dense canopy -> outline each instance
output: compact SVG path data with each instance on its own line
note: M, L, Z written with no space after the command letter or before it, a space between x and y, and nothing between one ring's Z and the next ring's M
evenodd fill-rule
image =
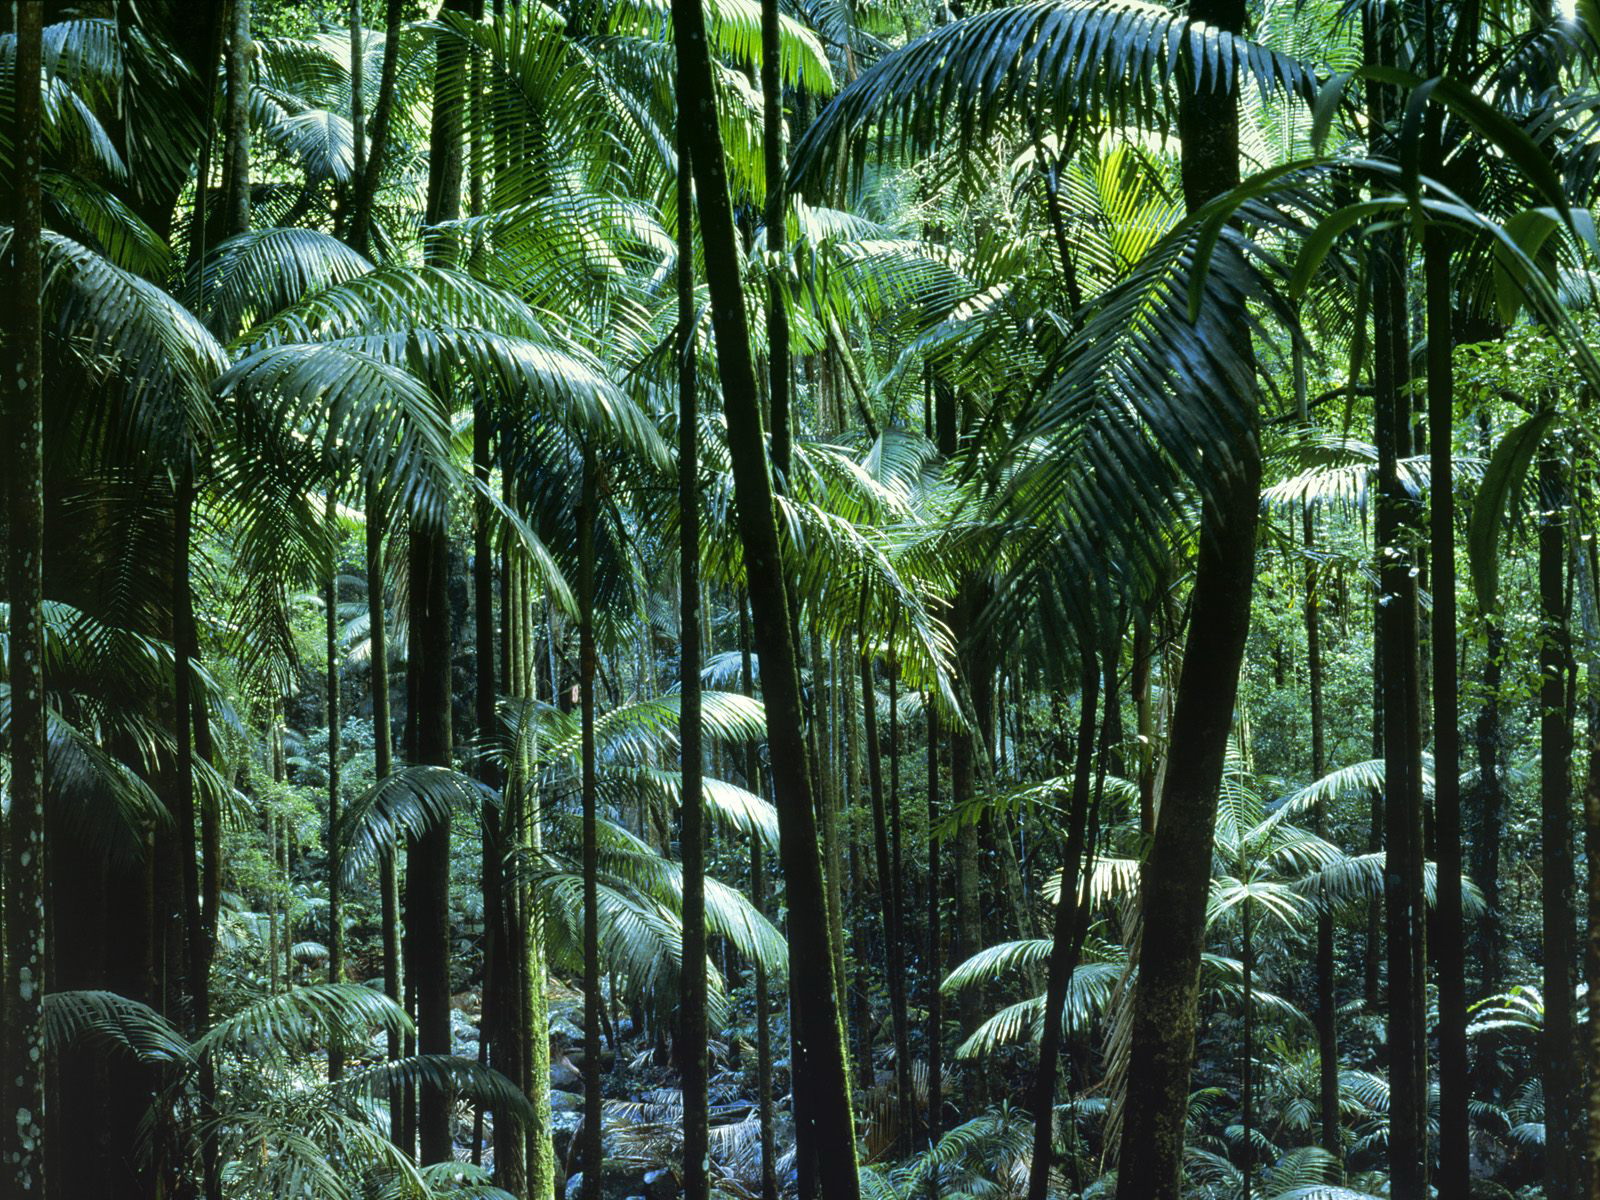
M0 21L0 1141L0 1196L132 1200L710 1200L1600 1200L1600 753L1600 233L1600 8L1527 0L15 0Z

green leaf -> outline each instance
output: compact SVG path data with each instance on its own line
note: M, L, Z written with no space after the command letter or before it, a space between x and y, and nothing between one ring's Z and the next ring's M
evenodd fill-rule
M1496 607L1499 576L1499 532L1512 500L1520 491L1532 459L1555 416L1553 409L1535 415L1505 435L1496 447L1473 505L1468 528L1468 553L1474 590L1480 610L1487 612Z

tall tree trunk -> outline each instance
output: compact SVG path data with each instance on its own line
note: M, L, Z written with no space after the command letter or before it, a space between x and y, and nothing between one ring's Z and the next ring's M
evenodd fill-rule
M246 232L250 229L251 199L250 183L251 145L249 101L253 47L250 30L251 0L230 0L230 22L226 61L227 101L227 147L225 161L225 209L226 233L230 236Z
M1584 973L1587 986L1586 1005L1588 1025L1582 1047L1586 1124L1582 1158L1584 1173L1581 1183L1584 1200L1600 1199L1600 870L1591 868L1587 874L1586 898L1587 934L1584 947ZM1581 548L1578 566L1582 574L1582 612L1587 656L1585 698L1588 768L1584 796L1584 845L1589 863L1600 863L1600 593L1600 551L1591 537Z
M598 811L595 728L595 679L596 669L594 529L598 499L596 451L586 444L583 449L582 492L577 518L579 578L580 689L583 892L584 1091L582 1137L582 1200L601 1200L603 1169L601 1046L602 1007L598 901Z
M1143 877L1141 946L1134 995L1126 1112L1122 1134L1117 1193L1119 1200L1178 1200L1189 1080L1193 1057L1198 984L1217 800L1250 615L1260 474L1258 431L1250 427L1239 430L1236 470L1219 484L1203 515L1191 605L1191 621L1176 698L1157 821ZM1186 92L1179 109L1185 199L1191 211L1239 183L1237 94L1231 90ZM1244 0L1192 0L1189 16L1228 31L1243 29ZM1248 333L1241 325L1236 353L1249 360Z
M1500 708L1504 661L1505 639L1501 623L1493 614L1485 614L1486 647L1483 680L1484 699L1475 722L1478 768L1477 798L1478 806L1472 877L1483 892L1485 911L1478 921L1475 940L1479 963L1479 974L1485 991L1492 994L1501 988L1503 980L1503 940L1500 887L1500 851L1505 808L1500 766L1501 729Z
M1577 1170L1574 1160L1578 1084L1575 1067L1574 980L1574 873L1571 842L1571 737L1564 686L1570 653L1565 576L1567 545L1566 491L1561 462L1552 455L1540 461L1539 580L1541 627L1540 748L1544 1029L1541 1051L1546 1133L1545 1195L1552 1200L1576 1198Z
M46 1060L42 1000L46 984L45 853L44 813L47 715L44 670L42 568L43 546L43 388L40 146L43 0L24 0L17 4L11 140L14 152L10 215L13 227L5 269L11 308L8 339L11 357L2 394L8 451L6 597L10 605L8 677L11 687L9 808L4 849L4 970L0 980L0 1171L8 1195L45 1195Z
M791 978L804 973L810 985L793 1034L793 1074L806 1082L796 1122L797 1148L816 1157L822 1194L830 1200L858 1200L859 1190L851 1097L828 933L825 892L803 731L804 721L795 644L751 350L704 13L696 0L674 0L672 8L682 110L689 131L733 472L738 525L743 546L768 722L768 741L780 827L781 856L788 890Z
M1049 963L1045 1006L1042 1016L1039 1058L1029 1099L1034 1117L1034 1133L1027 1200L1045 1200L1053 1154L1053 1116L1066 999L1087 927L1088 897L1086 862L1088 823L1100 674L1095 656L1085 647L1080 690L1080 713L1073 790Z
M1467 1012L1462 877L1463 861L1459 775L1460 758L1453 472L1454 395L1450 260L1446 231L1431 225L1424 235L1428 361L1432 607L1432 641L1435 648L1433 682L1435 854L1437 865L1436 946L1439 996L1440 1111L1439 1184L1441 1195L1466 1195L1469 1186Z
M386 38L380 73L380 85L372 122L370 144L367 150L364 168L357 170L351 229L351 246L365 254L369 249L373 205L388 149L388 135L392 120L398 64L400 32L403 24L403 0L388 0L386 7Z
M344 938L342 908L342 859L338 839L341 812L340 775L341 738L340 669L338 638L338 551L337 510L334 485L330 482L326 498L325 519L331 551L325 598L326 706L328 728L328 748L327 879L329 936L328 978L330 983L344 983ZM334 1081L342 1077L345 1063L345 1046L335 1037L328 1046L329 1079Z
M358 190L366 173L366 123L364 85L365 73L365 43L361 0L350 0L349 21L350 25L352 165L351 179L353 189Z
M507 847L503 774L490 749L500 733L494 602L494 553L491 535L492 508L489 491L493 461L491 438L494 417L485 395L474 397L473 471L480 490L474 504L473 559L472 573L474 614L475 712L478 739L483 746L476 763L476 776L502 799L497 803L486 798L481 805L481 881L484 916L484 959L480 1014L480 1053L487 1049L497 1070L515 1081L519 1079L520 1033L512 1016L516 987L506 985L516 977L511 961L509 895L505 865ZM480 1153L484 1112L481 1104L474 1109L474 1153ZM497 1114L495 1125L497 1145L518 1140L500 1136L501 1127L513 1125L508 1114ZM501 1158L495 1155L496 1171L500 1170Z
M685 1200L706 1200L709 1196L709 1121L706 969L705 844L702 772L700 601L700 531L697 392L693 294L693 220L690 157L687 135L680 126L678 137L678 325L680 569L680 722L682 818L680 839L683 868L683 960L679 1056L683 1102L683 1175Z
M452 759L452 635L448 583L450 553L447 528L413 521L410 553L410 681L415 684L407 718L414 729L416 762L449 767ZM410 979L416 994L417 1048L423 1054L450 1054L449 915L450 822L447 817L412 842L407 855L407 937L411 953ZM441 40L436 61L425 220L431 225L460 217L463 166L461 136L465 64L463 47L452 39ZM452 1098L440 1089L428 1088L418 1098L420 1161L425 1165L453 1158ZM445 8L466 13L467 0L447 0Z
M374 737L374 779L380 782L393 771L389 664L386 623L384 549L386 510L378 485L370 479L366 485L364 543L368 594L369 648ZM386 845L379 854L382 959L385 995L398 1006L403 997L398 873L395 846ZM389 1096L391 1127L399 1129L403 1100L400 1089L392 1088ZM386 1034L386 1058L391 1062L399 1060L402 1047L400 1035L392 1029Z
M1316 991L1314 1018L1319 1053L1319 1128L1321 1148L1332 1158L1342 1163L1343 1151L1340 1135L1339 1076L1335 979L1334 915L1324 886L1317 916ZM1319 780L1327 774L1323 660L1318 571L1316 567L1316 531L1313 507L1308 503L1302 506L1302 537L1307 559L1304 580L1303 618L1307 648L1307 671L1311 732L1311 778ZM1297 344L1293 349L1294 386L1300 422L1310 429L1304 349ZM1313 831L1320 837L1327 837L1327 802L1319 792L1313 815Z
M758 1115L761 1152L761 1200L777 1200L776 1158L773 1125L773 1098L769 984L765 965L757 958L754 969L757 1047ZM739 599L739 631L741 658L741 689L746 696L755 696L748 605L743 593ZM764 856L760 838L753 838L751 853L751 889L753 905L765 916L767 899ZM744 769L747 788L758 795L765 794L760 772L757 742L752 740L746 744Z
M415 715L415 762L427 765L450 767L452 747L451 624L448 587L449 548L445 529L413 526L410 550L410 653L414 666L410 674L415 684L409 703ZM452 1052L449 980L449 887L451 824L447 816L412 841L408 849L406 879L406 933L409 964L407 972L415 994L418 1053L448 1055ZM421 1162L426 1165L453 1159L452 1098L441 1089L428 1087L418 1095L418 1129Z
M1374 341L1375 437L1379 455L1379 498L1374 542L1380 565L1376 645L1381 669L1385 784L1385 918L1388 964L1388 1042L1391 1096L1390 1175L1395 1200L1420 1200L1427 1195L1426 1140L1425 921L1420 888L1423 855L1418 587L1415 546L1420 540L1420 512L1400 481L1399 461L1412 452L1407 305L1403 270L1405 234L1391 229L1377 237L1371 261ZM1363 30L1367 62L1379 65L1395 65L1398 10L1366 13ZM1379 146L1389 146L1397 102L1391 88L1373 81L1368 88L1369 117Z
M869 785L872 810L880 908L884 938L885 981L891 1002L891 1018L896 1057L897 1141L901 1154L909 1151L909 1128L913 1103L910 1082L910 1054L905 1009L905 976L903 931L895 902L894 874L881 765L884 750L877 721L876 694L871 661L863 654L860 660Z
M927 920L928 1026L926 1038L928 1061L928 1142L936 1146L942 1134L943 1096L943 1014L941 988L944 962L941 937L942 839L938 831L942 815L940 799L939 719L932 693L926 698L929 855L927 890ZM937 1200L939 1192L936 1172L929 1172L929 1199Z

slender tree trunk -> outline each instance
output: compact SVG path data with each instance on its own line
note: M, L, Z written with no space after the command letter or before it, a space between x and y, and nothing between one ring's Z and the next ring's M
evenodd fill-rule
M1242 1200L1251 1200L1254 1176L1254 1149L1253 1062L1255 1050L1254 999L1254 974L1255 960L1253 903L1247 899L1242 906L1242 981L1243 1031L1241 1050L1241 1114L1243 1167Z
M473 471L480 489L474 505L473 568L475 716L479 741L484 745L476 764L476 777L502 797L498 803L485 799L481 806L481 879L484 916L484 960L480 1015L480 1052L489 1051L495 1068L512 1080L519 1080L520 1032L511 1016L516 994L515 973L511 960L509 907L512 899L506 883L506 834L504 777L491 749L500 732L494 602L494 553L491 536L492 509L488 491L493 464L492 429L494 417L486 398L481 395L474 400ZM480 1154L484 1113L481 1103L474 1108L474 1152ZM495 1135L497 1145L518 1140L501 1134L502 1127L512 1126L509 1114L496 1114ZM495 1158L497 1173L503 1164L498 1153Z
M884 747L880 740L876 709L876 694L871 662L865 654L860 659L869 784L873 817L874 843L878 875L878 890L884 935L885 980L891 1003L891 1018L896 1056L897 1100L897 1141L902 1154L909 1150L909 1129L913 1100L910 1087L910 1055L905 1013L905 973L903 932L895 903L894 866L892 859L881 765Z
M1587 933L1584 949L1584 971L1587 984L1586 1005L1588 1025L1583 1042L1585 1105L1587 1124L1584 1131L1582 1195L1588 1200L1600 1199L1600 871L1591 867L1586 876ZM1581 547L1579 565L1583 575L1582 608L1587 657L1585 697L1588 767L1584 796L1585 850L1590 863L1600 863L1600 595L1600 553L1592 537Z
M410 576L411 679L415 685L408 716L414 728L416 762L447 767L452 765L452 638L448 583L450 553L447 528L423 524L413 518ZM450 1054L449 910L450 824L448 817L415 839L408 850L406 932L411 951L410 978L416 993L417 1048L421 1054ZM460 216L463 166L461 139L461 101L465 80L464 50L451 38L440 42L435 70L426 219L431 225ZM429 1164L453 1158L452 1097L432 1087L419 1095L418 1124L421 1163ZM447 0L445 8L467 12L467 0Z
M344 946L342 904L342 857L338 840L341 811L340 772L341 741L340 666L338 640L338 551L337 512L334 488L331 482L326 498L325 519L331 550L325 597L326 707L328 727L328 777L327 870L329 939L328 978L330 983L344 983ZM345 1062L345 1046L335 1037L328 1046L328 1068L330 1081L342 1078Z
M1432 225L1423 236L1427 295L1432 605L1432 640L1435 647L1433 683L1435 854L1437 865L1436 935L1439 1002L1440 1112L1439 1187L1442 1195L1465 1195L1469 1187L1467 1013L1462 877L1463 864L1459 770L1460 759L1453 475L1454 392L1450 262L1446 231Z
M1492 995L1503 984L1502 951L1503 942L1500 887L1500 856L1504 803L1500 766L1500 702L1503 674L1505 639L1500 621L1491 614L1485 614L1486 647L1483 681L1484 699L1476 720L1475 733L1479 773L1477 826L1472 877L1483 893L1486 911L1477 923L1477 946L1480 976L1484 990Z
M1571 842L1571 737L1564 686L1570 654L1564 567L1567 553L1566 491L1561 462L1551 455L1540 462L1539 581L1541 624L1540 750L1541 807L1544 1030L1541 1055L1546 1129L1545 1195L1552 1200L1568 1200L1577 1196L1577 1172L1574 1157L1578 1082L1575 1067L1574 979L1574 873Z
M773 1097L769 983L765 964L758 958L754 966L755 982L759 1131L761 1150L761 1200L777 1200L776 1158L773 1125ZM746 697L755 695L748 607L745 596L741 593L739 600L739 630L741 658L741 688ZM767 900L764 856L760 838L752 838L751 877L752 903L765 916ZM745 745L744 770L747 788L758 794L764 794L756 740L752 740Z
M927 889L928 1030L926 1039L928 1060L928 1142L936 1146L942 1134L943 1098L943 1016L941 987L944 963L941 934L942 839L938 831L943 816L940 801L939 718L932 693L926 699L927 725L929 858ZM929 1172L929 1200L937 1200L939 1193L937 1172Z
M683 863L683 954L679 1059L684 1110L683 1180L685 1200L706 1200L709 1196L709 1120L707 1023L704 800L702 795L700 533L697 391L693 297L693 220L690 157L687 137L681 126L678 135L678 326L680 570L680 730L682 793L681 851Z
M1027 1200L1045 1200L1053 1154L1053 1117L1066 999L1087 927L1088 899L1086 864L1088 822L1100 677L1099 664L1086 648L1080 691L1080 713L1074 781L1060 888L1056 909L1038 1061L1030 1098L1034 1119L1034 1133Z
M415 761L420 764L450 767L452 751L451 629L448 586L449 546L444 528L413 527L410 551L410 653L414 663ZM417 1052L424 1054L452 1053L449 981L450 924L449 920L450 822L447 816L413 840L408 850L406 909L409 973L416 997ZM452 1098L438 1088L424 1088L417 1099L421 1163L449 1162L453 1157Z
M369 654L374 737L374 778L379 782L393 771L389 663L386 626L384 549L386 515L384 503L376 482L369 480L366 487L364 544L366 565L369 630ZM395 847L387 844L379 854L382 958L385 996L398 1005L402 1000L399 887ZM399 1115L403 1107L402 1094L397 1087L389 1094L392 1127L399 1129ZM386 1036L386 1056L392 1063L400 1058L401 1042L399 1034L391 1030Z
M46 982L45 853L44 813L47 715L44 670L42 563L44 539L43 398L40 135L43 2L26 0L17 4L11 140L14 155L10 213L13 229L4 266L11 311L8 328L10 357L2 394L8 455L6 597L9 602L10 761L9 808L4 849L4 966L0 1004L0 1178L8 1195L45 1195L46 1056L42 1002Z
M905 1154L913 1152L916 1114L908 1005L909 969L906 965L906 952L910 942L909 924L906 913L900 781L899 671L893 641L896 625L896 615L891 615L887 668L889 695L889 783L887 795L887 812L890 836L891 899L895 922L895 955L902 967L891 976L891 1016L896 1045L896 1070L902 1105L900 1112L901 1140Z
M251 84L251 57L254 49L250 31L251 0L229 0L231 17L226 57L227 107L227 147L225 163L225 205L226 233L231 236L249 231L251 222L251 192L250 188L251 142L248 101Z
M361 0L350 0L351 116L352 142L352 184L358 190L366 173L366 121L364 88L365 66L365 43Z
M380 74L380 86L372 122L370 144L367 150L364 168L357 171L351 230L351 246L366 254L369 248L373 206L388 149L388 135L392 120L398 64L400 34L403 24L403 0L388 0L386 7L386 38Z
M579 577L581 769L584 915L583 930L584 1055L584 1090L582 1140L582 1200L601 1200L603 1171L601 1048L602 1007L598 899L598 829L595 724L595 675L596 671L594 527L598 497L597 465L593 448L584 445L582 469L582 495L577 516Z
M787 191L784 173L785 133L780 72L781 61L780 12L778 0L762 0L762 48L760 76L763 101L763 160L766 191L764 222L767 251L774 261L781 261L786 252ZM768 349L770 380L771 455L778 478L775 485L783 491L789 469L791 436L789 414L791 386L791 360L788 307L782 270L768 273Z
M796 1125L798 1148L816 1157L822 1194L829 1200L857 1200L859 1193L851 1097L828 933L825 892L803 731L804 723L795 646L770 477L763 440L733 218L715 100L712 65L703 10L693 0L675 0L672 7L682 110L689 131L734 479L737 517L744 554L768 720L768 741L780 827L781 854L788 891L791 977L804 973L810 983L793 1037L792 1072L806 1083Z

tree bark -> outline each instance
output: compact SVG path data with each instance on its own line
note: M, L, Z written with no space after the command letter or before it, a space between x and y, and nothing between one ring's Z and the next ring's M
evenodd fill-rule
M1060 890L1057 903L1041 1031L1039 1058L1030 1097L1034 1118L1034 1133L1027 1200L1045 1200L1053 1154L1053 1116L1066 998L1087 927L1088 899L1086 864L1088 821L1100 676L1095 655L1086 650L1080 690L1080 714L1074 780Z
M325 508L325 523L332 548L325 597L326 709L328 727L327 761L328 765L327 866L329 940L328 981L335 984L344 982L344 947L342 905L342 859L338 839L341 806L340 779L341 732L340 673L338 638L338 557L337 516L334 486L330 481ZM345 1062L345 1046L335 1038L328 1046L329 1080L342 1078Z
M681 121L678 136L678 338L680 562L680 722L682 818L680 843L683 863L683 954L679 1058L684 1109L683 1175L685 1200L706 1200L709 1196L709 1120L707 1023L704 801L702 791L700 543L697 380L696 375L693 294L693 221L690 155L687 136Z
M363 254L369 253L373 206L388 149L388 134L392 120L398 63L400 34L403 24L403 0L388 0L386 7L386 38L380 74L380 85L371 128L371 135L364 168L357 176L351 228L351 245Z
M17 4L11 139L15 157L10 212L13 229L4 266L11 308L8 340L11 356L2 392L8 451L6 595L10 605L8 677L11 687L9 810L4 849L4 966L0 1004L0 1176L9 1195L45 1195L46 1163L43 1131L46 1108L46 1060L42 1000L46 984L45 853L44 817L47 714L44 669L42 564L44 544L43 392L40 143L43 2L24 0Z
M374 736L374 779L379 782L393 771L389 662L386 626L384 548L386 512L378 485L369 479L366 487L364 544L366 564L369 629L369 654ZM384 994L398 1006L404 996L400 936L400 907L396 849L391 844L380 851L380 896ZM389 1096L391 1125L398 1131L404 1105L401 1090L393 1087ZM386 1036L386 1058L392 1062L400 1058L402 1046L399 1034L391 1029Z
M748 580L768 719L768 740L780 826L781 855L789 895L791 978L803 973L810 982L793 1036L793 1072L806 1082L796 1124L798 1148L816 1157L822 1193L830 1200L857 1200L859 1192L851 1098L828 934L825 892L806 751L796 651L751 350L704 13L695 0L674 0L672 10L680 89L692 153L734 481L735 503Z
M881 764L884 751L876 714L876 695L871 662L865 654L860 659L870 798L872 806L875 854L879 879L877 888L884 934L885 981L891 1004L891 1020L896 1057L897 1141L901 1154L909 1151L909 1125L914 1102L911 1092L909 1040L905 1008L904 934L895 900L896 890Z
M1565 579L1567 544L1566 490L1561 462L1552 456L1540 461L1539 586L1541 624L1540 667L1540 749L1544 1030L1541 1051L1546 1133L1545 1194L1552 1200L1569 1200L1577 1195L1576 1136L1578 1082L1575 1069L1574 966L1574 873L1571 842L1571 737L1564 684L1571 654Z
M1193 1058L1198 982L1218 794L1249 622L1261 467L1258 434L1253 425L1237 431L1235 469L1221 481L1203 513L1188 636L1177 693L1156 826L1143 875L1143 930L1134 995L1127 1097L1118 1172L1118 1200L1178 1200L1189 1081ZM1237 93L1232 90L1185 92L1179 114L1185 199L1191 211L1239 183ZM1244 0L1193 0L1189 16L1230 32L1243 29ZM1247 360L1252 352L1241 324L1236 352Z
M251 83L251 61L253 46L250 30L251 0L230 0L230 24L225 66L227 86L227 147L225 161L225 205L226 233L230 236L246 232L250 229L251 213L250 169L251 165L251 137L248 100Z
M1436 946L1439 998L1440 1111L1439 1188L1442 1195L1466 1195L1469 1186L1467 1012L1462 876L1463 864L1459 770L1460 757L1453 468L1454 394L1450 259L1446 231L1431 225L1424 235L1428 361L1431 568L1433 592L1432 641L1435 648L1433 682L1435 854L1437 865Z
M773 1098L769 984L765 965L758 959L755 964L755 990L759 1127L761 1154L761 1200L777 1200L776 1157L773 1124ZM739 600L739 628L741 659L741 686L745 696L755 696L747 599L741 594ZM751 860L752 904L765 916L767 899L764 856L761 842L758 836L752 839ZM759 795L764 793L759 766L757 743L752 740L746 744L744 769L747 788Z

